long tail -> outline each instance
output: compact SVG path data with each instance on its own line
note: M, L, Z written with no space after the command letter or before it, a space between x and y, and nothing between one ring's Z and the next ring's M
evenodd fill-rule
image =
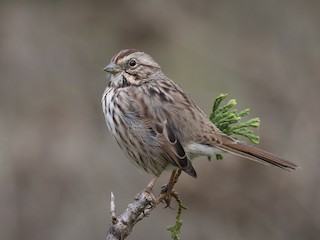
M263 150L244 144L241 143L230 138L226 136L222 138L223 143L217 147L227 152L229 152L240 156L248 159L262 163L268 165L273 165L280 168L288 171L297 169L297 165L291 162L281 158L273 154Z

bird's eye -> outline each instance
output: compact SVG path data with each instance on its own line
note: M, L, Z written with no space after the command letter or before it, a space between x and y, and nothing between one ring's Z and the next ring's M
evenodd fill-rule
M128 61L130 62L128 63L130 67L132 67L136 66L137 63L136 60L132 59Z

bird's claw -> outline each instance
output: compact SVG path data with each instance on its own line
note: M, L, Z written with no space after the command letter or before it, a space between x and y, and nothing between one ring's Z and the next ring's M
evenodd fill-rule
M161 198L161 202L165 203L167 205L163 208L168 208L173 209L170 205L172 197L172 195L173 185L169 183L167 185L163 185L161 188L161 192L160 196Z

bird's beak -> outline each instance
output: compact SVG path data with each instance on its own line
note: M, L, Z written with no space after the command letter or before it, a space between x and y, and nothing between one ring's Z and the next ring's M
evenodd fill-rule
M119 73L121 70L117 64L113 62L112 62L106 66L103 70L109 73L114 74Z

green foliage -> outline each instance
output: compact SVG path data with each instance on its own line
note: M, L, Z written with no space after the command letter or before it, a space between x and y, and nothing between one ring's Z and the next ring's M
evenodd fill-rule
M220 94L216 99L213 106L212 112L210 115L210 121L214 123L222 132L235 138L239 135L243 136L249 139L253 144L258 144L260 139L250 128L255 128L259 127L260 123L260 119L258 117L250 119L244 122L240 123L241 119L246 116L250 113L250 109L248 108L239 112L235 109L230 109L237 105L236 99L231 99L226 105L220 106L222 102L227 96L227 94ZM220 160L223 158L221 154L216 154L216 159ZM211 159L209 155L209 160Z
M175 225L174 225L167 227L167 230L171 232L171 238L174 240L178 240L181 238L179 237L181 226L182 228L182 223L181 216L182 210L186 210L187 208L183 205L181 201L179 199L178 203L179 205L177 214L176 219Z

